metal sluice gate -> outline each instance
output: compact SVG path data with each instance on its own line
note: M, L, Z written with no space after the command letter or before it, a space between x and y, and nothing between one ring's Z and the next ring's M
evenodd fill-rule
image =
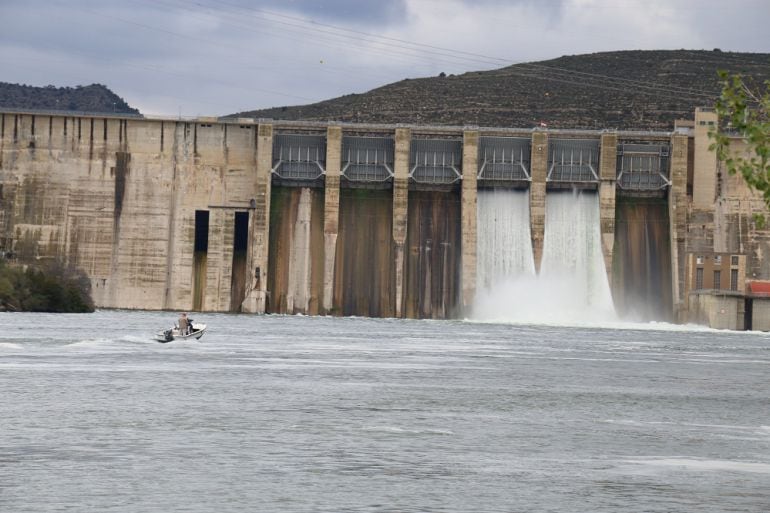
M516 183L526 185L531 181L530 169L531 147L531 139L518 137L479 137L479 169L477 177L480 182L490 184Z
M326 171L326 137L319 135L299 135L279 134L274 137L273 150L272 173L281 179L302 182L312 182L322 177Z
M625 191L632 191L647 192L662 191L671 185L669 174L670 146L666 144L634 143L619 143L617 153L617 187Z
M410 158L409 177L410 181L418 184L441 185L448 185L456 183L462 179L462 144L461 140L441 139L412 139L410 147Z
M626 141L617 145L616 180L617 188L627 193L658 193L670 187L670 144L663 142L648 142ZM522 137L479 137L477 179L480 185L526 187L531 181L531 139ZM600 139L554 139L548 141L548 156L546 182L550 188L570 187L595 188L599 182ZM302 184L316 182L326 175L326 137L322 135L277 134L273 141L272 174L282 180ZM421 185L452 185L462 181L463 148L461 139L415 139L410 143L408 176L410 183ZM342 138L341 175L348 182L366 184L384 184L394 181L394 138L346 136Z
M378 137L353 137L345 136L342 140L341 175L350 182L369 183L382 183L392 181L394 174L394 142L392 138Z
M600 141L596 139L551 139L548 144L548 167L546 182L554 185L575 186L592 186L598 184L600 180L598 171L599 165Z

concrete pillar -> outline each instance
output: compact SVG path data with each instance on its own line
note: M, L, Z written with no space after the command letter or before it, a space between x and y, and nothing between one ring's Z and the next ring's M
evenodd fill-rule
M288 313L298 313L307 314L311 295L311 228L312 194L310 188L301 188L300 196L290 251L288 280L286 301Z
M617 158L617 135L613 133L606 133L601 135L601 148L599 166L600 182L599 186L600 220L602 251L609 283L612 283L612 265L615 231L616 176Z
M203 293L203 308L208 311L229 311L232 269L234 215L232 210L216 208L209 211L208 249L207 254L206 287Z
M477 251L477 187L478 165L478 153L479 135L478 131L465 131L463 135L463 157L462 170L463 174L461 204L461 246L462 256L461 280L462 288L462 305L463 309L471 308L476 292Z
M684 292L685 276L685 247L687 211L687 196L686 191L687 179L688 137L683 134L676 134L671 138L670 186L668 199L670 232L672 282L672 299L674 319L681 323L686 308Z
M268 278L269 228L272 160L273 128L271 124L259 124L257 131L255 165L254 198L253 219L251 223L249 258L249 267L250 285L242 306L242 311L250 313L264 313L266 307Z
M530 188L530 215L531 233L533 253L536 270L539 272L542 258L544 237L546 190L546 182L548 162L548 136L546 132L536 131L532 133L530 173L531 177Z
M404 272L405 259L404 253L407 231L408 209L408 181L409 165L411 130L407 128L396 128L395 135L394 174L393 187L393 224L392 229L395 248L395 267L394 271L395 281L395 317L402 317L402 311Z
M342 131L340 126L329 126L327 130L327 142L324 217L324 262L323 285L323 295L321 313L326 314L330 313L333 308L334 272L339 224L339 215Z
M693 193L692 207L696 209L712 209L716 196L717 161L716 152L709 150L711 142L708 136L709 131L714 128L717 122L717 116L715 112L705 109L697 108L695 112L694 141Z

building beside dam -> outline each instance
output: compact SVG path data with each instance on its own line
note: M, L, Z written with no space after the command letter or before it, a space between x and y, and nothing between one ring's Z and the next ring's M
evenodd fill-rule
M525 281L524 290L543 292L540 310L552 310L569 288L570 303L598 312L609 302L621 316L681 322L696 321L720 327L770 329L770 312L761 296L752 297L747 282L770 279L770 233L755 223L754 214L766 212L762 197L749 191L740 177L726 175L709 148L708 130L716 123L715 113L702 108L667 132L604 131L304 123L266 120L201 118L189 120L11 111L0 112L0 247L6 257L21 262L53 260L81 268L91 279L93 297L98 307L424 318L456 318L468 315L481 304L516 304L516 292L496 297L492 289L525 277L550 276L550 281ZM743 151L741 139L735 138L735 151ZM478 299L489 291L493 302ZM580 276L574 288L565 282Z

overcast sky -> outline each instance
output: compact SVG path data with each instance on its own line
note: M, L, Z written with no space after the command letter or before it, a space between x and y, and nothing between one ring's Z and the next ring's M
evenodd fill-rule
M721 49L725 51L770 52L770 37L766 31L770 13L770 0L251 0L0 0L0 81L38 85L74 86L102 82L143 113L179 116L220 115L258 108L309 103L352 93L358 93L402 79L498 68L510 64L599 51L639 49Z

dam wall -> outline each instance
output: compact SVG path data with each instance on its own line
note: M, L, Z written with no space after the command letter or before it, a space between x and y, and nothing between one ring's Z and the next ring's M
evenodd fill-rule
M686 293L686 242L691 198L689 177L691 137L677 133L332 124L243 119L200 118L187 120L58 115L26 112L4 112L0 114L0 245L7 258L22 262L59 261L85 270L98 307L426 318L452 318L467 315L477 295L478 261L491 258L480 254L478 194L488 191L526 193L528 237L536 271L542 265L548 195L570 189L597 196L600 251L616 303L623 304L638 296L665 306L655 316L676 319ZM734 229L716 230L727 245ZM638 201L647 201L655 207L641 208Z

